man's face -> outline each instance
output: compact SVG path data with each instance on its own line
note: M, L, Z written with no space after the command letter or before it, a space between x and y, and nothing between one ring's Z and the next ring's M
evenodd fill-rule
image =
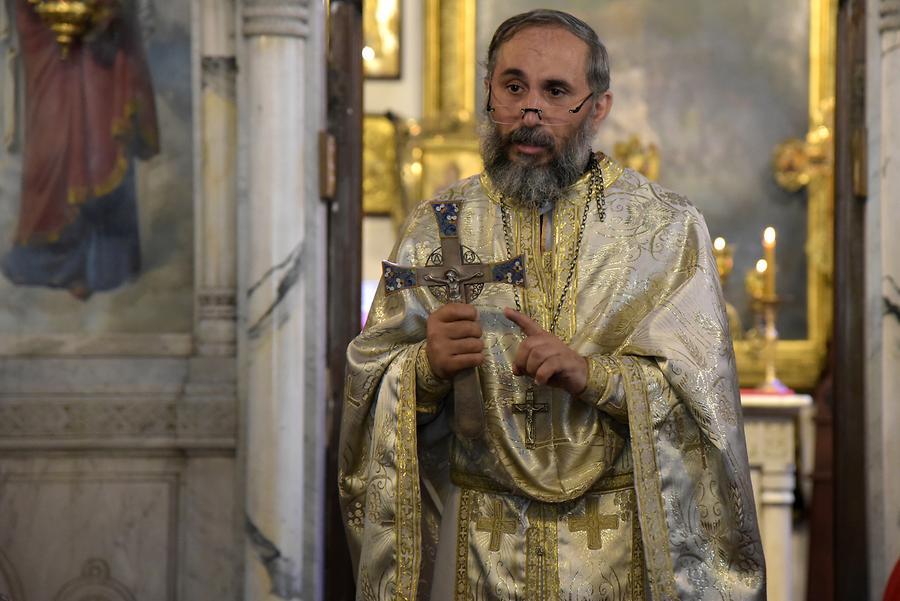
M487 83L495 94L515 94L521 108L548 109L546 98L553 97L568 109L576 108L591 92L586 76L589 59L589 50L587 44L571 33L559 27L529 27L517 33L499 48L493 76ZM519 134L515 137L532 139L522 141L512 140L506 151L509 160L528 166L547 165L580 130L587 130L588 138L592 138L598 126L608 113L611 103L611 96L608 92L598 97L590 97L580 111L574 114L566 112L567 122L551 126L545 124L536 111L527 111L512 124L496 124L498 134L507 139L517 130L524 128L536 130L532 136Z
M490 90L492 104L496 109L485 123L481 147L485 169L497 189L512 201L526 207L539 208L554 204L581 175L588 163L593 135L611 107L611 94L592 95L585 75L589 57L587 44L566 30L555 27L532 27L520 31L499 48L493 77L485 83ZM580 104L582 108L576 113L567 112ZM520 111L524 109L543 109L543 116L535 110Z

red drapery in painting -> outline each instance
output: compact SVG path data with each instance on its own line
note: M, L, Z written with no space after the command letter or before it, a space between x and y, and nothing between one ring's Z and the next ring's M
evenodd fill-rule
M122 182L132 157L147 158L157 153L159 148L156 111L151 80L135 20L121 17L116 0L101 0L100 5L107 15L93 34L97 42L75 43L64 60L53 33L26 0L17 0L17 26L24 69L26 97L25 142L20 214L15 242L22 244L54 241L63 229L76 218L83 202L109 193Z

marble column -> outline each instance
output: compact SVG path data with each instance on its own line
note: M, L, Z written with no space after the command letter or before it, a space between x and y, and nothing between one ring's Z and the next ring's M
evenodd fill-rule
M244 453L246 469L245 599L321 599L324 553L322 536L325 433L324 423L325 341L325 211L318 195L317 132L324 128L324 11L322 3L305 0L243 0L241 6L242 34L239 67L239 357L242 369L240 390L244 405Z
M900 219L900 78L900 0L869 0L867 11L869 16L867 58L867 126L869 135L868 156L869 171L866 225L867 347L866 401L867 423L868 525L871 599L881 599L887 578L900 556L900 480L897 476L897 467L900 463L900 372L900 240L895 232Z
M237 120L235 79L236 73L234 0L200 0L199 42L200 46L199 85L200 94L196 100L200 121L196 171L202 175L195 180L199 189L195 195L196 250L195 345L197 354L204 356L234 356L236 349L236 291L237 275L236 188Z

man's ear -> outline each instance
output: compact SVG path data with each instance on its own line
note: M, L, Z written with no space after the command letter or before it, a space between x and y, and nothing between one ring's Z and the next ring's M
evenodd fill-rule
M609 91L605 91L598 99L594 101L594 113L592 118L594 127L598 127L608 116L611 111L613 103L613 94Z

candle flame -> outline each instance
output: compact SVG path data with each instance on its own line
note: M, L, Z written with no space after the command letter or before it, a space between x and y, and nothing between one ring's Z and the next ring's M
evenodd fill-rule
M764 259L759 259L756 264L756 271L761 274L765 273L768 268L768 262Z
M715 250L720 252L724 250L726 246L726 240L722 237L717 237L714 241L714 246Z
M764 230L763 240L766 245L773 245L776 240L776 232L774 228L770 226Z
M375 59L375 53L374 49L366 45L362 50L362 56L363 60L367 61L371 61Z

